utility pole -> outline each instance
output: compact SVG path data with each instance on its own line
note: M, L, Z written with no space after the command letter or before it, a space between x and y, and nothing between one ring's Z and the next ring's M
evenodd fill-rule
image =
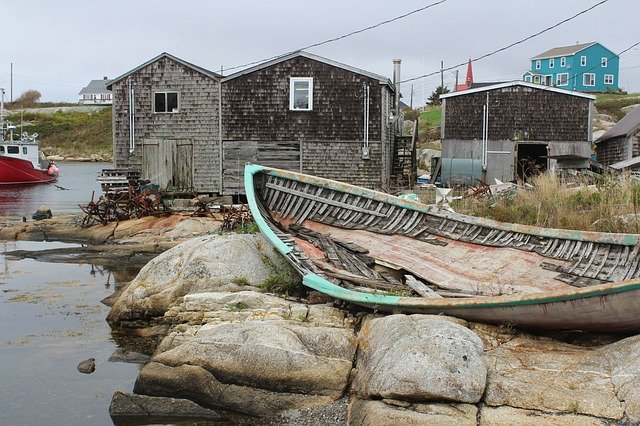
M411 85L410 94L410 108L413 109L413 84Z
M457 91L458 81L458 70L456 70L455 73L455 82L454 91Z
M13 64L11 61L10 68L10 101L13 102Z
M444 73L444 61L441 61L440 73L441 85L439 86L444 87Z

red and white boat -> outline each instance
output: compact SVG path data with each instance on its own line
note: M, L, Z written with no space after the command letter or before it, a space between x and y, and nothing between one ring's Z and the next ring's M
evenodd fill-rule
M21 135L20 139L14 140L13 133L15 126L7 125L3 131L2 140L0 144L0 185L17 184L26 184L47 183L54 182L58 179L59 171L57 167L54 163L47 160L40 152L37 133L29 136L26 132Z

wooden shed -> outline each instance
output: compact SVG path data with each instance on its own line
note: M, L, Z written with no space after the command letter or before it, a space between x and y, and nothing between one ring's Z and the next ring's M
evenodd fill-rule
M241 176L244 164L248 162L277 167L343 181L366 187L388 189L390 184L393 142L395 133L392 117L395 89L390 79L302 51L298 51L225 77L222 81L222 140L223 154L222 171L223 190L226 194L243 192Z
M592 116L594 96L520 81L516 81L488 86L442 95L442 110L441 133L442 144L441 177L443 183L477 184L477 178L492 184L496 178L502 181L525 180L530 176L544 170L555 168L558 158L589 159L592 152Z
M595 141L596 149L597 161L605 165L614 165L640 156L640 108L636 107L611 128Z
M140 170L142 179L148 179L166 189L204 193L220 193L222 184L220 177L220 116L221 88L219 75L166 53L162 54L111 81L106 88L113 90L113 133L114 163L117 168Z

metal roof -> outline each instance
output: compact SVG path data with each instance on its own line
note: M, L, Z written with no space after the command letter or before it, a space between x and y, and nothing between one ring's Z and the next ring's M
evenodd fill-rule
M77 94L81 95L86 94L95 94L108 93L107 87L107 83L109 83L109 79L100 79L98 80L91 80L89 84L85 87L81 89L81 91Z
M640 164L640 156L621 161L610 165L609 167L610 167L617 170L623 170L629 168L633 168L639 164Z
M174 56L168 53L164 52L163 53L148 61L112 80L107 83L107 89L111 90L112 85L117 82L123 79L145 67L165 57L169 58L173 60L197 71L205 75L215 79L220 79L221 75L201 67L195 65Z
M595 96L579 92L571 91L543 85L518 80L516 81L502 83L465 90L466 91L454 92L440 95L440 99L445 99L451 97L468 95L474 93L500 89L515 86L522 86L540 90L548 91L573 96L580 97L592 100L595 100Z
M557 47L546 51L530 59L533 60L551 58L565 56L570 56L586 48L596 44L596 42L590 42L588 43L578 44L567 46Z
M618 137L628 137L635 133L640 127L640 108L637 106L617 123L597 139L594 143L600 143Z
M377 80L382 84L387 84L393 88L393 84L389 78L341 63L316 55L303 51L295 51L268 61L224 77L222 81L227 81L253 72L296 57L305 57L332 66L350 71L354 73L364 75Z

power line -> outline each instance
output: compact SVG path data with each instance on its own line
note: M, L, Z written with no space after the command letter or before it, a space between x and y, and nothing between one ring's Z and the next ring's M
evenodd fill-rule
M603 0L598 3L571 16L553 25L517 41L488 53L485 54L471 60L472 63L494 55L538 36L555 28L580 16L607 2L609 0ZM401 81L400 83L404 83L435 75L441 72L451 70L466 65L468 60L457 65L440 70L427 74Z
M440 0L425 6L414 10L401 15L378 23L358 30L353 31L347 34L309 45L286 53L255 61L241 65L227 68L223 71L229 71L261 63L282 57L298 51L304 50L316 47L346 38L393 22L404 18L443 3L448 0Z

